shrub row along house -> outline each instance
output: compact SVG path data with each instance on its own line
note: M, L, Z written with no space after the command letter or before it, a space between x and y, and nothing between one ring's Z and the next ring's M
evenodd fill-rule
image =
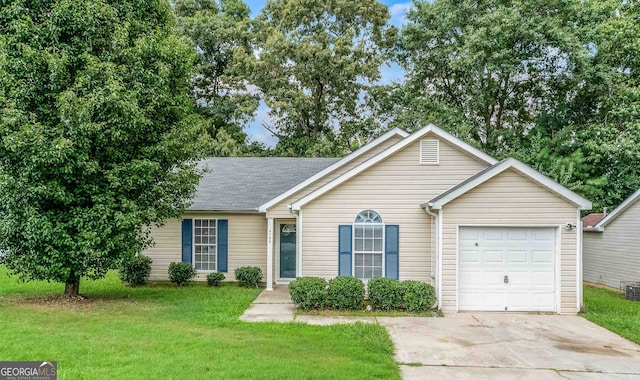
M332 277L350 275L365 280L378 276L427 282L435 286L439 308L445 312L464 310L577 312L581 305L581 237L580 210L592 208L590 202L515 159L498 161L437 127L430 124L410 135L401 130L394 129L342 159L302 158L211 158L201 163L210 170L202 179L193 203L181 220L173 220L152 233L157 244L145 253L153 259L152 280L166 280L168 263L177 261L192 262L202 280L210 271L231 272L236 268L249 265L261 267L266 276L267 290L301 276Z

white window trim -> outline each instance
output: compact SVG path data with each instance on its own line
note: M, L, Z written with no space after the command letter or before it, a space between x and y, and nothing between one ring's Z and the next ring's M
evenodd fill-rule
M370 279L364 279L356 277L355 268L355 260L356 254L376 254L379 252L369 251L356 251L355 246L356 232L356 226L380 226L382 229L382 248L381 252L382 258L382 277L386 277L386 256L385 252L386 236L386 232L384 220L378 212L371 209L367 209L361 211L356 217L363 212L367 211L371 211L375 212L382 219L382 223L352 223L352 264L351 266L352 276L362 281L366 284Z
M192 228L192 265L198 273L213 273L218 272L218 235L219 231L218 226L218 219L214 218L194 218ZM201 220L214 221L215 223L216 234L215 253L215 261L214 270L206 270L196 269L195 250L196 245L195 238L196 220ZM204 245L200 243L199 245Z

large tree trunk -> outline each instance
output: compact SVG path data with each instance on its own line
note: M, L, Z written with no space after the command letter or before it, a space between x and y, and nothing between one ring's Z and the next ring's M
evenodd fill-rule
M77 297L79 294L79 286L80 284L79 279L73 279L69 278L66 283L65 286L65 290L64 295L68 297Z

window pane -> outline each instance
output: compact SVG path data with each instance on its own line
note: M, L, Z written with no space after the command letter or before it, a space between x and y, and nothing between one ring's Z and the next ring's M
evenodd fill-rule
M382 238L382 226L374 226L374 237L378 238Z
M368 226L364 228L365 232L364 236L366 237L364 238L372 238L373 236L373 232L371 227Z
M364 251L365 251L369 252L373 250L373 244L372 240L366 240L365 242Z
M196 227L200 227L201 225L201 220L197 219L193 222L195 222L194 225Z
M355 242L355 251L362 251L364 247L362 239L356 239Z
M381 239L378 239L374 240L374 245L373 250L378 252L382 251L382 241Z
M363 265L363 255L361 254L356 254L355 257L355 266L358 267Z
M364 265L367 266L372 266L373 264L373 259L372 255L368 254L366 255L364 255Z
M216 232L216 230L214 226L213 228L209 228L209 235L214 236L215 236Z
M374 274L373 272L374 277L382 277L382 267L375 267L374 270Z
M377 255L373 255L374 259L373 265L376 266L382 266L382 255L380 254L375 254Z
M209 244L216 244L216 236L210 236L208 240Z
M364 273L363 278L369 279L373 277L373 273L372 268L368 267L365 267L364 269Z

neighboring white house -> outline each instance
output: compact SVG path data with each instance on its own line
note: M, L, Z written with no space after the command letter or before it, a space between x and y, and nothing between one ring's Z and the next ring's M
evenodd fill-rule
M342 159L270 158L212 158L202 162L211 170L202 178L193 204L180 220L169 221L165 227L152 231L157 245L146 252L153 260L152 280L167 280L167 265L173 261L191 262L199 270L199 280L212 271L229 272L226 279L233 280L234 268L247 265L260 266L265 274L267 290L301 276L329 277L352 275L365 280L379 276L428 282L436 287L439 307L445 312L465 310L507 311L540 311L575 314L581 307L581 239L580 210L591 209L591 203L515 159L498 161L437 127L430 125L410 134L396 128Z
M592 226L584 226L584 281L599 284L618 289L622 281L640 282L640 189L623 202L614 210Z

